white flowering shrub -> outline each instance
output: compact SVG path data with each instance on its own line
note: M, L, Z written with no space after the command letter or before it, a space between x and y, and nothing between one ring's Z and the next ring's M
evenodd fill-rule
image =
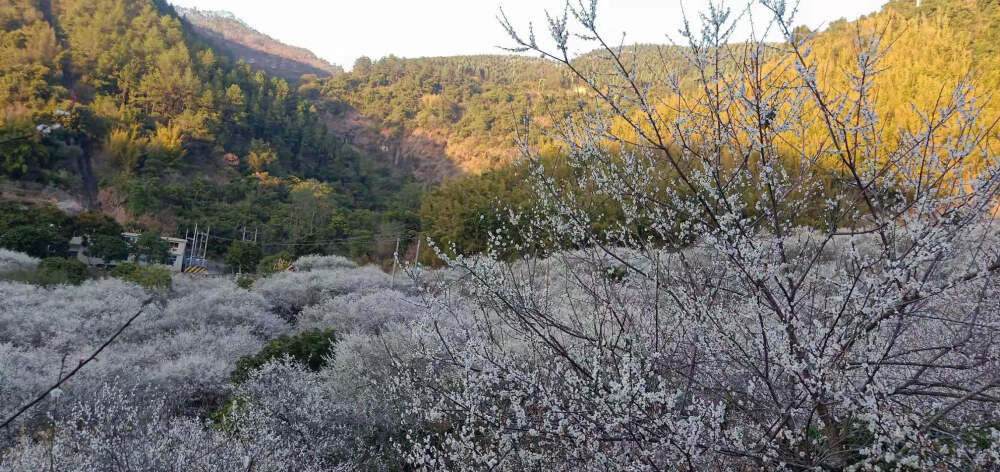
M37 259L26 254L2 248L0 248L0 276L7 274L34 270L40 261Z
M4 347L4 375L0 377L0 391L4 392L0 404L0 415L5 419L23 404L43 391L110 335L132 314L138 310L145 296L141 288L113 280L86 281L82 286L58 286L47 288L26 284L0 282L0 342ZM20 418L21 424L30 428L45 420L48 413L60 406L55 402L47 401ZM82 378L77 382L66 385L63 390L67 397L85 397L96 388L89 380ZM0 431L0 447L18 431L15 427Z
M326 256L320 255L307 255L299 258L293 263L294 271L306 271L348 269L358 268L356 263L344 257L335 255Z
M228 378L238 358L258 352L267 340L288 331L289 326L271 312L271 307L261 295L238 289L233 284L207 285L203 290L168 300L164 304L147 306L142 314L95 362L90 364L61 388L63 402L45 401L20 419L24 425L35 425L53 414L57 419L65 417L64 405L76 403L89 404L108 383L114 381L149 401L158 401L169 414L203 414L221 404L226 394ZM114 279L88 281L79 287L65 286L45 288L19 283L0 283L0 349L12 363L4 363L4 375L0 379L0 415L6 416L39 393L92 352L134 314L148 296L141 287ZM18 429L10 428L2 433L9 439Z
M367 390L352 397L341 397L332 373L318 374L285 364L266 366L232 392L228 380L238 358L258 352L266 341L294 329L276 315L273 301L306 306L328 299L330 313L312 310L309 323L351 332L371 333L408 318L407 310L418 311L404 294L388 289L391 279L377 268L338 268L285 274L261 290L242 290L229 280L179 277L167 299L149 306L99 357L3 432L0 441L0 470L36 470L41 460L69 470L103 470L127 459L135 470L161 470L172 456L179 467L245 470L251 460L256 470L354 470L353 466L382 467L389 442L384 429L376 429L367 413L354 407L356 399L373 397ZM141 287L115 279L91 280L78 287L62 286L47 288L18 283L0 283L0 355L6 360L0 367L0 414L5 418L41 392L117 330L149 296ZM234 398L239 399L226 418L239 434L225 434L213 427L206 428L199 419ZM382 449L365 446L371 438L379 438ZM297 433L297 443L288 439Z
M198 326L221 328L236 326L248 326L252 333L260 338L269 339L284 333L288 328L287 324L271 312L273 306L262 294L251 292L239 288L232 282L193 291L189 294L170 300L165 309L156 316L149 319L149 323L141 324L141 329L132 331L133 335L151 336L165 332L174 332Z
M117 386L102 387L93 402L74 404L66 420L54 423L40 439L22 438L19 445L0 457L0 470L21 472L48 470L74 471L125 470L148 472L167 470L202 470L244 472L248 470L297 471L340 470L326 467L306 457L304 451L286 445L285 436L242 436L213 428L207 428L195 419L172 418L168 409L156 401L151 402Z
M54 349L69 349L107 338L130 315L138 309L147 296L140 287L115 279L89 280L80 286L58 286L47 288L22 283L0 282L0 339L19 346L34 347L50 347Z
M332 328L340 335L354 332L377 333L388 323L399 323L415 319L419 313L423 311L423 306L419 300L411 298L398 291L382 289L370 292L354 292L327 299L315 305L309 306L302 311L297 320L296 329L301 330L320 328Z
M236 282L230 277L207 277L191 275L186 273L177 273L171 275L171 291L174 297L180 297L205 291L229 287L236 287Z
M47 350L40 350L20 347L5 342L0 344L0 373L0 416L6 417L13 412L15 408L30 401L32 397L45 390L59 372L59 366L50 364L51 360L58 357L58 354ZM0 440L0 449L3 444Z
M308 371L298 364L278 360L264 365L234 390L235 405L225 419L225 424L235 429L248 440L261 437L283 438L283 447L295 452L295 457L288 458L296 462L323 464L330 467L362 460L369 453L366 439L367 423L349 404L341 400L322 374Z
M362 414L367 418L366 423L387 432L401 427L404 423L405 412L400 409L408 403L411 391L397 390L393 380L397 377L401 366L420 366L431 353L428 349L436 350L440 347L431 331L427 330L428 324L396 323L384 326L379 333L354 332L341 336L336 344L333 357L323 371L328 380L327 384L341 400L350 404L358 414Z
M262 295L273 307L274 312L286 320L294 320L304 308L319 303L327 298L350 293L392 288L392 278L373 265L359 268L304 271L290 271L280 272L254 282L252 290Z
M538 209L530 217L511 211L512 228L527 228L517 235L495 230L486 257L443 259L466 274L459 286L431 288L439 307L420 329L435 333L446 320L464 315L473 326L437 336L437 345L398 355L394 400L406 401L406 415L424 421L409 432L411 465L430 470L991 470L1000 467L1000 347L1000 254L995 217L1000 191L1000 160L990 136L991 120L979 120L981 98L964 82L891 142L882 138L886 124L875 110L874 80L887 43L877 36L859 38L856 70L847 70L849 87L840 90L827 84L810 54L807 35L793 34L793 10L783 1L762 1L774 15L767 27L784 34L785 44L751 41L737 48L727 45L737 17L711 6L698 33L690 25L682 32L690 47L675 50L696 72L696 92L667 77L658 79L668 90L656 90L638 74L658 73L602 39L596 25L596 2L571 4L566 16L551 17L548 25L557 49L549 52L505 22L520 50L532 51L564 64L601 101L600 111L568 123L560 130L569 170L552 178L528 146L522 150L536 187ZM572 41L589 42L615 74L591 73L568 59ZM624 221L596 221L583 202L612 201L622 208ZM533 259L532 250L551 241L582 249ZM454 293L464 293L476 307L470 311ZM799 227L803 214L815 224L809 231ZM500 254L526 254L523 260L507 261Z

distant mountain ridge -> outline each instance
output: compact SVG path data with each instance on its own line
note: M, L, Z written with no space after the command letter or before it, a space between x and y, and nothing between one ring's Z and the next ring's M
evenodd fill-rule
M343 72L342 68L323 60L307 49L283 43L256 30L230 12L226 11L205 11L194 8L174 7L178 14L192 26L195 32L217 48L227 51L255 68L290 81L298 81L303 74L314 74L320 77L329 77Z
M510 162L518 153L519 128L529 119L535 131L528 135L530 143L543 154L556 154L559 150L548 136L559 122L594 103L593 92L565 69L552 61L523 56L483 55L443 57L403 58L391 56L372 61L362 57L351 72L299 85L303 96L314 100L336 134L347 142L383 157L394 166L405 168L425 182L436 183L457 175L483 173ZM813 56L824 75L824 84L848 89L845 72L856 66L844 60L854 56L859 36L881 31L892 44L884 63L888 68L877 79L887 84L878 101L880 113L893 113L897 120L916 119L909 104L931 109L942 86L950 87L971 71L979 90L988 91L1000 88L1000 4L994 0L891 0L879 11L853 21L839 18L817 33L812 45ZM670 93L664 82L669 74L676 74L682 89L693 90L698 80L682 46L643 44L627 46L623 53L629 63L635 59L639 81L660 86L660 93ZM600 74L614 69L603 50L587 52L573 60L578 68ZM986 104L989 111L1000 111L995 101ZM743 47L734 43L734 51Z

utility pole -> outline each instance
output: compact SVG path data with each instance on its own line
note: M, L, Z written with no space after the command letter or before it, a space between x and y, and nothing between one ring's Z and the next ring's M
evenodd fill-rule
M421 245L422 239L421 239L418 234L417 241L416 252L414 262L414 266L419 265L419 256Z
M397 237L396 245L394 253L394 262L393 266L391 284L391 288L394 288L394 284L396 271L398 260L398 254L400 242L400 238Z
M416 281L419 285L419 274L420 276L419 267L419 257L422 240L418 233L417 239L417 243L415 256L414 263L414 272Z
M204 242L203 245L203 249L202 258L207 260L207 250L208 240L210 236L211 227L209 226L205 234Z
M196 263L200 253L199 238L199 226L197 222L195 227L192 241L191 256L192 262Z

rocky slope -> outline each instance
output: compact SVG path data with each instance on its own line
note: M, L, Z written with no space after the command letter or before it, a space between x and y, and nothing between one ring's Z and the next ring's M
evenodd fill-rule
M306 49L285 44L257 31L228 12L206 11L176 7L177 12L188 22L198 34L217 48L228 51L236 57L256 68L291 81L297 81L304 74L314 74L320 77L327 77L341 73L343 69L318 57L312 52Z

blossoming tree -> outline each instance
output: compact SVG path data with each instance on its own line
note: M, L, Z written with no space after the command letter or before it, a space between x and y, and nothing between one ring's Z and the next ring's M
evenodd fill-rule
M967 79L939 97L936 108L918 111L920 126L884 132L895 125L878 113L876 82L892 39L859 31L853 70L822 70L810 47L811 36L793 28L794 9L782 0L765 0L741 13L713 6L701 18L701 28L685 23L685 48L662 48L661 55L680 55L690 72L682 76L662 63L641 62L630 48L612 45L598 31L596 2L574 4L546 22L555 48L541 47L533 30L521 32L503 14L500 19L520 51L531 51L562 64L588 87L599 111L569 121L560 130L568 171L554 174L524 145L524 164L532 168L540 210L529 215L511 212L512 227L529 228L528 233L495 232L484 257L442 257L467 276L432 298L443 309L423 325L433 342L396 363L402 372L395 385L422 426L413 428L407 441L410 461L432 470L984 470L1000 465L1000 352L995 341L1000 325L1000 237L996 224L1000 171L992 118L980 116L983 100ZM598 48L601 68L585 68L570 53L580 43ZM620 206L621 218L604 220L586 207L597 199ZM736 45L731 34L741 21L757 26L752 39ZM764 7L770 21L750 21Z

